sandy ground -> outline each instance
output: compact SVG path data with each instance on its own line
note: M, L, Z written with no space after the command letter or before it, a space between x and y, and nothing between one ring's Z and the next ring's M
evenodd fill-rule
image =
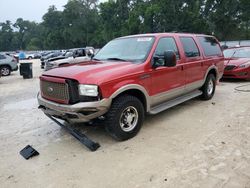
M39 83L38 78L42 71L39 67L39 61L33 61L34 79L23 80L18 72L13 72L11 76L0 78L0 187L87 187L91 188L104 187L112 188L123 187L157 188L162 187L230 187L234 188L243 187L250 188L250 93L238 92L234 88L247 82L237 82L229 81L220 83L213 99L205 102L198 99L194 99L157 115L147 117L140 133L134 138L125 142L117 142L107 135L102 126L87 127L79 125L77 128L102 145L97 152L90 152L74 138L50 120L37 108L36 95L39 89ZM39 151L40 155L27 161L19 155L19 151L29 143Z

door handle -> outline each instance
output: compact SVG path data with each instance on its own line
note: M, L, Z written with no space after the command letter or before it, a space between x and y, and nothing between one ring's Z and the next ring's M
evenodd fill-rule
M184 70L184 66L182 65L177 67L179 68L177 69Z

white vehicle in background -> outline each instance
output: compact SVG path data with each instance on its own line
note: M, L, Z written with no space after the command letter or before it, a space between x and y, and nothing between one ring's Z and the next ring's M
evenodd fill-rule
M10 75L12 71L17 71L18 69L18 62L16 58L10 56L3 53L0 53L0 76L6 76Z
M26 54L26 59L34 59L35 58L35 54L31 53L32 54Z
M77 64L82 62L89 61L94 53L94 48L90 47L86 47L88 48L84 48L72 49L64 55L68 58L66 58L53 61L49 61L49 60L45 62L45 71L62 66L72 64ZM70 54L71 52L71 55L67 55L67 53Z

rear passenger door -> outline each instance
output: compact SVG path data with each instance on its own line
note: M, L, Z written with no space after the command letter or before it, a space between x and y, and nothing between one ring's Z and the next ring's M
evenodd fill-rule
M183 64L183 69L185 73L185 77L186 91L190 91L197 88L198 87L200 87L201 81L202 83L204 73L204 69L202 68L203 64L203 58L196 42L193 37L186 36L184 37L180 37L180 41L182 45L184 53L185 59L184 63Z

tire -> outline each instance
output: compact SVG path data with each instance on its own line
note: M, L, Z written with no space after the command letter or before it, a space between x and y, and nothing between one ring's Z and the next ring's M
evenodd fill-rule
M27 58L30 60L33 58L30 56Z
M0 70L2 76L6 76L10 75L11 71L10 67L8 66L2 66L1 65Z
M114 100L109 110L105 116L105 127L107 132L115 139L119 141L122 141L127 140L135 136L139 131L143 123L144 117L144 109L143 105L139 99L133 96L129 95L122 95Z
M213 74L209 74L207 77L205 82L201 89L202 93L201 98L203 100L209 100L214 96L216 85L216 80L214 75Z

